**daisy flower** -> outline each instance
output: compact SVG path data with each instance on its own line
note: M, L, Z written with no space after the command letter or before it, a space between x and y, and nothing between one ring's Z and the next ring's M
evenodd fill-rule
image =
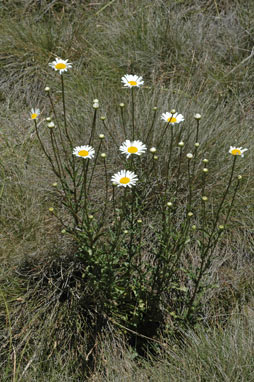
M33 120L37 119L40 114L40 111L37 107L36 109L32 108L30 114L30 119Z
M141 141L137 140L132 141L128 140L126 140L119 148L122 153L122 154L126 154L127 158L132 154L140 155L144 153L147 149L146 145L144 145Z
M161 119L168 123L172 124L179 123L183 121L184 121L184 119L183 115L177 113L173 114L169 112L167 112L162 114Z
M244 149L241 147L236 147L230 146L230 148L229 153L235 156L237 155L241 155L239 156L244 157L244 155L243 155L245 151L249 150L248 149Z
M122 170L112 176L111 181L117 185L119 187L123 186L124 187L131 187L136 184L137 179L138 180L137 176L134 172L126 170Z
M68 63L68 58L67 60L59 59L61 58L56 58L54 62L49 63L49 67L50 66L61 74L71 68L72 68L72 63Z
M129 87L130 88L135 87L139 87L144 84L143 78L136 75L131 75L125 74L121 79L121 80L125 87Z
M85 159L92 159L95 153L95 150L90 146L86 145L84 146L79 146L75 147L73 151L73 155L84 158Z

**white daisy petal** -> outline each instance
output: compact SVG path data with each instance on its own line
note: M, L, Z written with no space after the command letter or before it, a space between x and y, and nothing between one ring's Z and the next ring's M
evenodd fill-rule
M138 179L136 174L134 172L127 170L122 170L112 176L111 181L119 187L130 187L130 188L135 185Z
M40 114L40 110L37 108L33 109L35 108L32 108L30 114L30 119L33 120L37 119Z
M120 150L122 154L125 154L129 159L129 156L133 154L141 156L140 155L146 152L147 148L145 144L138 140L130 141L131 140L127 140L120 146L119 150Z
M136 75L131 75L125 74L121 79L121 80L125 87L129 87L130 88L135 87L139 87L144 84L143 78Z
M68 58L67 60L59 59L61 58L56 58L53 62L49 63L49 67L50 66L61 74L71 68L72 68L72 63L68 63Z
M79 146L75 147L73 151L73 155L78 156L76 157L81 157L85 159L92 159L94 157L95 151L92 146L86 145L84 146Z
M230 148L229 153L233 155L234 156L238 156L236 155L243 157L244 157L244 152L248 150L247 148L243 149L242 147L238 147L230 146Z
M178 113L173 114L169 112L168 112L161 114L161 119L166 122L172 124L179 123L183 121L184 121L184 116Z

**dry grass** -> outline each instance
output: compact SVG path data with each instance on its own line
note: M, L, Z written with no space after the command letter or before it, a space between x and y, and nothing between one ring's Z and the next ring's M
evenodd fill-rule
M5 341L12 330L13 343L1 349L1 356L9 354L8 364L5 363L4 380L18 381L23 372L27 381L81 381L85 372L80 366L74 372L73 357L81 365L92 347L87 345L76 293L78 286L73 289L74 296L64 303L59 302L60 275L57 265L64 263L65 275L72 275L72 261L73 243L65 236L61 235L61 227L47 210L56 199L51 185L55 180L37 142L32 125L27 120L31 107L39 106L46 117L49 112L49 104L43 89L48 84L53 90L55 97L59 99L60 82L47 64L57 55L74 63L72 71L66 76L67 108L73 136L77 143L86 136L91 117L91 103L94 98L100 98L100 113L107 116L107 124L119 144L125 137L119 126L119 117L116 111L120 102L128 102L126 92L120 87L120 77L127 72L136 72L144 77L146 86L140 93L136 106L140 139L147 130L153 106L158 106L158 116L167 109L175 106L186 118L186 135L193 130L192 116L196 112L202 113L200 141L204 143L202 156L209 156L210 180L209 189L211 200L215 205L229 171L230 162L226 155L230 145L245 146L250 148L236 170L243 175L243 181L230 224L232 231L217 250L215 267L211 276L217 286L206 295L205 317L220 328L209 331L201 327L186 334L191 347L172 349L174 344L169 340L164 350L158 350L160 360L151 358L150 363L140 360L116 333L109 339L97 343L91 354L97 354L98 362L93 375L93 381L167 381L169 377L173 381L252 381L251 371L253 343L253 285L252 281L253 249L253 143L252 125L254 121L252 87L254 72L252 63L254 6L252 1L178 1L174 2L156 1L92 2L40 1L21 1L4 1L0 12L3 17L0 28L0 61L1 75L0 113L1 177L0 181L1 203L1 300L0 309L1 337ZM241 307L247 312L244 317L225 324L231 313L240 313ZM112 147L112 141L107 135L106 142L108 148ZM107 133L100 124L97 133ZM161 127L158 119L158 135Z

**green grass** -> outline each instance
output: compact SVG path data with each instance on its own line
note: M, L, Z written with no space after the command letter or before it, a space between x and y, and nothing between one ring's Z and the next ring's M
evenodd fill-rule
M252 315L253 297L252 269L254 216L253 201L253 105L252 88L254 73L252 62L254 5L252 1L161 1L112 1L90 2L41 1L41 9L35 0L23 1L4 1L1 9L0 44L0 124L1 163L0 182L0 233L1 283L0 312L1 338L5 339L0 354L5 380L16 382L24 378L28 381L78 381L91 368L90 380L99 381L252 381L253 319ZM73 69L66 75L67 111L73 128L72 135L77 144L87 136L91 117L92 99L100 99L100 115L106 115L110 130L119 144L126 138L119 126L118 106L121 101L128 105L127 91L121 87L120 78L127 73L136 73L143 76L146 87L140 91L136 106L140 139L146 132L153 106L158 106L158 123L156 131L160 134L159 114L173 107L184 115L186 130L194 130L193 113L202 113L200 136L204 156L209 156L210 179L208 187L210 200L215 205L229 175L230 160L228 153L230 145L249 147L245 157L238 161L237 173L243 176L241 191L238 195L229 226L232 233L226 234L216 252L216 258L210 278L217 287L210 290L204 298L205 322L193 331L187 331L188 346L181 348L171 339L163 339L167 344L147 361L140 359L117 332L95 341L84 336L85 324L74 295L61 304L58 296L59 269L53 259L72 277L74 272L71 261L75 246L71 239L61 233L61 226L47 210L57 200L51 185L55 179L36 139L34 128L28 120L31 107L40 107L45 118L50 112L50 106L44 90L45 86L50 86L57 101L57 109L61 113L60 84L59 78L48 65L57 55L73 63ZM114 144L100 123L96 133L105 133L107 150ZM95 354L96 366L89 362ZM13 343L7 342L11 331ZM79 289L75 283L73 294ZM249 313L242 316L241 309ZM207 321L213 327L208 330Z

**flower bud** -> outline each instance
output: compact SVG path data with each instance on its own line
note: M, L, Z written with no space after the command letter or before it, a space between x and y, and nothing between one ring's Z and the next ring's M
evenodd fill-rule
M192 159L193 158L193 154L191 153L189 153L185 156L189 159Z
M50 88L49 87L45 87L44 91L45 89L45 92L49 92L50 90Z
M196 149L197 148L201 145L197 142L195 144Z
M154 153L158 150L154 147L152 147L152 149L151 147L149 151L152 153Z
M224 230L225 226L224 228L224 225L219 225L219 227L217 227L221 230Z
M193 215L193 213L192 212L188 212L187 216L188 214L188 217L192 217Z
M193 230L197 230L195 229L197 228L196 225L192 225L191 227Z
M128 234L128 230L124 230L123 232L124 234Z
M177 112L175 111L177 110L173 109L169 112L173 115Z
M153 111L157 111L158 108L157 107L153 107Z
M167 202L167 207L172 207L173 203L171 202Z
M101 158L106 158L107 154L106 156L106 153L101 153L100 157L101 155Z
M119 105L122 109L125 105L124 103L120 103Z
M137 222L138 224L142 224L142 219L138 219Z
M204 168L203 171L204 173L208 173L208 169L206 168Z
M183 147L184 146L184 142L182 141L181 140L178 144L179 147Z
M60 232L63 234L67 233L66 232L66 230L64 229Z
M238 175L238 180L242 180L242 176L240 175Z
M51 122L51 117L47 117L46 120L47 122Z
M112 186L115 187L117 186L117 183L116 182L112 182Z
M196 120L200 120L201 119L201 115L198 113L197 112L194 116L194 117Z
M52 208L51 206L49 209L49 212L53 212L54 210L53 206Z
M202 196L202 200L205 201L209 200L208 199L208 197L206 196Z
M209 162L208 159L204 158L206 159L203 159L203 163L207 164Z
M158 160L158 156L156 155L154 155L153 158L154 160Z
M99 134L99 138L102 139L106 138L105 137L104 134Z
M93 219L93 215L89 214L91 215L88 215L88 217L91 221Z
M52 185L53 187L57 187L58 185L57 181L56 183L55 181Z
M47 124L48 128L54 128L55 126L54 122L50 122Z
M106 118L106 116L101 116L100 118L103 122Z

